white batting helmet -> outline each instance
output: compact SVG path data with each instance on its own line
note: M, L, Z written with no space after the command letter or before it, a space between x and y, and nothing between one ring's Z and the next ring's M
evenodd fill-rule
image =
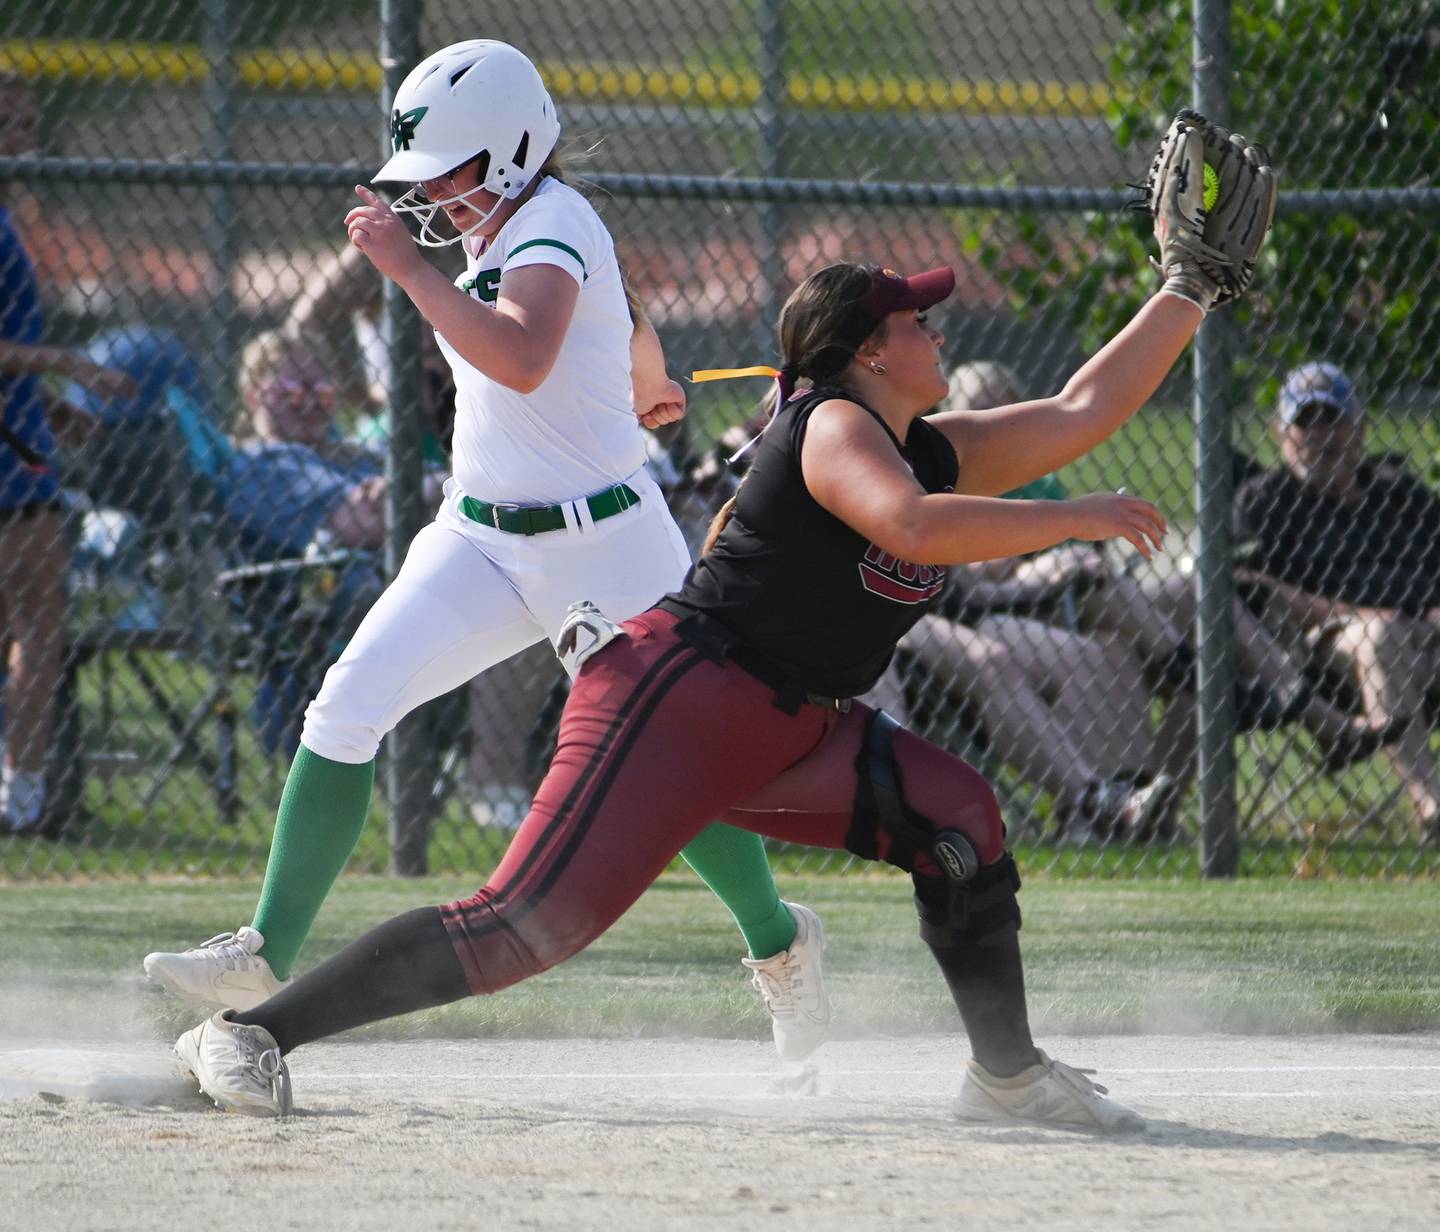
M414 184L442 177L471 160L479 160L477 191L489 191L502 201L520 196L553 150L561 130L555 108L536 68L526 56L508 43L481 39L453 44L427 57L408 74L396 94L390 124L393 155L374 177L374 182L405 181ZM414 189L393 204L396 211L421 216L421 242L433 247L452 243L475 230L495 209L482 214L462 233L444 239L429 229L438 208L469 197L470 192L432 203Z

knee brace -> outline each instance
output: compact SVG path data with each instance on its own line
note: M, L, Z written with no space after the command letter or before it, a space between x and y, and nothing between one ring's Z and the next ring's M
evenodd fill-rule
M846 840L847 849L866 859L878 859L877 831L883 827L890 839L886 862L910 871L916 854L924 851L934 860L947 883L963 887L981 870L981 856L968 836L957 830L944 830L905 804L894 752L894 737L900 723L881 709L872 714L856 762L858 783L851 827Z
M1022 884L1012 855L1007 851L999 860L978 870L968 881L958 884L948 876L912 874L921 939L934 949L945 950L974 945L993 933L1021 926L1021 915L1016 893Z

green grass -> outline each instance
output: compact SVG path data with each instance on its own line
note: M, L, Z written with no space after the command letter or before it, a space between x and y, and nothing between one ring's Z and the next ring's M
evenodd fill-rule
M1031 1005L1039 1033L1218 1032L1259 1033L1440 1029L1440 903L1432 885L1414 883L1292 882L1068 882L1029 876L1021 896ZM366 1029L373 1034L517 1038L686 1034L761 1039L767 1022L738 965L739 938L717 901L691 877L664 877L612 931L580 956L534 980L503 993ZM165 1037L195 1020L195 1011L139 990L139 959L147 949L188 944L249 918L257 887L252 881L211 884L10 886L0 891L0 988L0 1033L42 1035L51 1021L81 1021L93 1014L117 1015L143 1034ZM820 910L830 933L829 968L838 1036L952 1030L956 1021L937 973L917 937L907 880L897 875L782 879L785 893ZM321 916L304 961L313 964L376 922L411 907L469 893L475 881L437 878L417 881L353 878L342 881Z

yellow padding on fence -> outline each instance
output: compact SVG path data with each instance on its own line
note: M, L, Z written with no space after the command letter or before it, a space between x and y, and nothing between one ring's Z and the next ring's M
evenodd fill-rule
M102 82L140 82L193 85L209 76L209 64L199 46L115 41L41 40L8 40L0 43L0 69L19 73L26 78ZM233 62L238 79L246 88L286 90L380 90L382 72L376 56L319 50L248 50L237 52Z
M1114 97L1110 88L1102 83L968 80L889 76L835 76L811 73L787 76L786 100L795 107L820 110L961 112L970 114L1055 116L1101 116ZM208 77L209 65L199 46L111 41L0 40L0 71L14 71L29 79L140 82L194 85ZM657 66L543 62L538 64L551 92L559 99L748 108L762 100L762 79L758 73L723 70L683 70ZM378 92L382 82L381 66L374 54L298 49L248 49L237 51L232 62L239 82L249 90Z

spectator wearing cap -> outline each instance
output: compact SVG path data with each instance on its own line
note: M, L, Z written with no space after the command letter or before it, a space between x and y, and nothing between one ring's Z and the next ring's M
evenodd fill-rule
M1312 361L1288 373L1281 390L1274 425L1284 465L1255 474L1236 490L1233 524L1246 561L1237 576L1262 588L1266 621L1304 632L1333 685L1347 692L1372 723L1385 723L1399 733L1387 750L1429 840L1440 840L1440 781L1423 716L1426 694L1440 679L1440 635L1431 617L1440 609L1440 498L1400 465L1364 453L1365 415L1353 381L1333 363Z
M1165 836L1173 832L1175 806L1194 773L1195 652L1190 637L1196 616L1193 578L1177 572L1143 587L1137 579L1111 570L1091 544L1070 544L1031 556L1002 559L952 569L951 613L961 624L930 616L902 643L929 661L943 654L950 662L943 670L974 701L991 698L982 709L988 727L1002 710L1008 726L1000 731L1014 746L1034 749L1037 759L1053 755L1071 780L1085 763L1106 770L1115 780L1162 784L1160 793L1143 791L1124 803L1120 827L1095 817L1090 824L1099 833ZM1299 721L1314 738L1329 771L1374 754L1399 729L1351 715L1311 689L1300 664L1248 608L1237 602L1234 612L1240 675L1236 682L1236 712L1245 731ZM1002 364L983 361L961 364L951 375L946 409L1001 407L1026 400L1017 376ZM1037 738L1048 706L1070 706L1069 733L1089 749L1082 761L1067 743ZM1086 807L1070 808L1069 801L1095 802L1102 796L1091 787L1078 796L1073 788L1060 793L1060 814L1074 816L1072 835L1084 827ZM1062 499L1066 493L1054 475L1007 495L1021 499ZM1152 738L1149 723L1151 691L1167 698L1163 718ZM1022 674L1038 679L1047 702L1043 707L1017 684ZM1155 818L1155 826L1125 824L1138 802ZM1052 678L1046 681L1044 646L1056 652ZM1027 721L1032 725L1028 737L1009 728ZM1111 791L1106 799L1125 801L1123 794Z

